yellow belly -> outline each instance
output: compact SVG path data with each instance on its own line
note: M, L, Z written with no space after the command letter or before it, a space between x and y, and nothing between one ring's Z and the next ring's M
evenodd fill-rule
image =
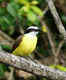
M25 35L22 40L22 41L18 47L13 51L13 54L21 56L28 56L29 55L35 50L37 42L37 37L35 35L33 38L29 37L26 35Z

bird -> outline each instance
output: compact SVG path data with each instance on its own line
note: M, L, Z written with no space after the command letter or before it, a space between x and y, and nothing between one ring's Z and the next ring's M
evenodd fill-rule
M21 36L18 38L13 46L13 52L11 52L15 55L20 56L29 56L36 48L38 37L37 36L40 31L40 28L36 26L31 26L27 28L24 33L23 37Z
M38 37L37 36L40 31L40 28L36 26L31 26L27 28L24 33L22 37L22 35L18 37L14 44L13 43L13 47L11 51L13 55L20 56L21 56L30 60L33 60L35 62L32 58L31 54L36 48ZM15 69L12 67L10 67L11 71L11 73L9 77L9 80L13 80L13 74Z

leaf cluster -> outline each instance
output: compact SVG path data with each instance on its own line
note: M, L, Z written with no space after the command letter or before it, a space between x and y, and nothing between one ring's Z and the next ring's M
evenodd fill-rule
M15 28L17 25L18 24L19 24L17 28L21 26L23 28L25 28L25 26L35 25L39 25L40 23L37 17L38 16L43 16L43 14L42 10L38 7L39 1L35 0L10 0L12 1L7 0L3 1L5 0L0 0L0 28L8 34L11 35L14 33L15 29Z

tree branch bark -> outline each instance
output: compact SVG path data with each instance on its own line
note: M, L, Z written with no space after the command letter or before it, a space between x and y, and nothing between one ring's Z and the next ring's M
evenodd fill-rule
M48 6L54 18L56 24L59 31L64 37L65 43L66 41L66 31L62 23L58 14L54 5L53 0L46 0L46 1L48 4Z
M48 77L51 79L55 79L59 80L57 79L61 80L64 79L62 80L66 80L66 72L64 72L50 68L47 66L40 64L38 64L29 59L29 60L26 59L22 57L13 55L14 54L10 54L3 51L0 51L0 62L7 64L8 64L14 67L25 71L39 76Z

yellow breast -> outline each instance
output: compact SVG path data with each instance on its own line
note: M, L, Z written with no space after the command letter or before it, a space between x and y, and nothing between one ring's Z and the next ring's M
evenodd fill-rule
M28 56L30 54L35 50L37 42L37 37L36 36L32 37L28 36L29 35L24 35L23 39L22 37L22 42L20 44L13 52L13 54L23 56Z

